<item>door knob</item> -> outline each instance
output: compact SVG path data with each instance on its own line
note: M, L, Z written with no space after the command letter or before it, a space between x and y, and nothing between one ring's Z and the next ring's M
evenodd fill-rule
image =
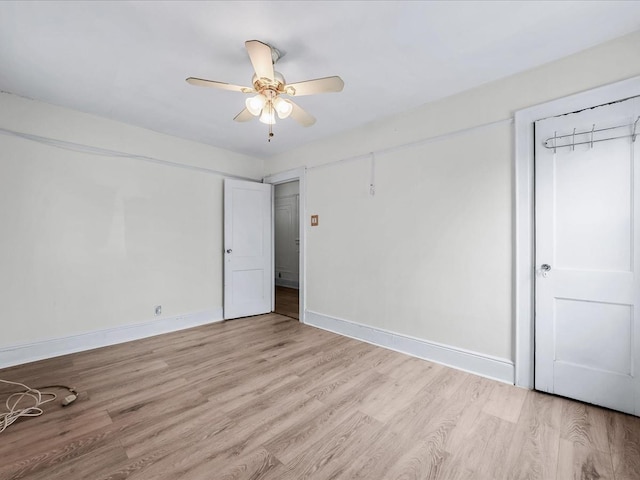
M549 272L551 270L551 266L548 264L542 264L541 266L541 270L544 272Z
M228 249L227 248L226 253L231 254L232 253L232 249Z

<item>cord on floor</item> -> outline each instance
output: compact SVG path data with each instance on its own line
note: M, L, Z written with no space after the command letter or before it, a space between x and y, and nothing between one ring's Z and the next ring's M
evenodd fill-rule
M22 417L37 417L44 413L42 406L55 400L58 396L54 393L48 392L42 392L43 389L67 389L70 393L63 400L62 405L67 406L77 399L77 392L74 388L63 385L51 385L35 388L33 388L21 383L0 379L0 383L21 387L24 390L10 394L5 403L7 410L6 412L0 412L0 433L4 432L8 427Z

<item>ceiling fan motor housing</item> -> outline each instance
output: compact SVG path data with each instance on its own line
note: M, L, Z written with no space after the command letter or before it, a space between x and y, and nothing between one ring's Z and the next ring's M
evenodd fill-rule
M276 93L276 94L285 93L285 88L286 82L282 74L274 70L274 80L265 77L259 78L254 74L252 79L252 83L254 88L256 92L261 93L267 95L265 91L272 91Z

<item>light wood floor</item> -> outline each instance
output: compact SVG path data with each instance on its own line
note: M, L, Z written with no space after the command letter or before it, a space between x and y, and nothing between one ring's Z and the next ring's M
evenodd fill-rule
M275 312L292 318L299 319L299 290L291 288L279 286L275 286Z
M69 479L238 480L365 479L369 480L424 479L531 479L638 480L640 476L640 419L558 397L527 391L305 326L276 313L217 324L3 370L0 377L32 384L70 383L82 392L80 400L66 408L51 404L44 416L19 421L0 436L0 479Z

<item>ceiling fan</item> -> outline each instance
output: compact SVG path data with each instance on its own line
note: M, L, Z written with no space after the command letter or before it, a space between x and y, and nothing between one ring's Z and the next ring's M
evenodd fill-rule
M275 48L257 40L249 40L244 43L255 72L252 79L252 87L248 87L215 81L192 77L185 79L189 84L199 86L216 88L250 94L257 94L246 99L244 109L233 119L238 122L245 122L259 116L261 122L269 125L269 140L273 136L272 127L275 122L276 114L281 120L290 116L304 127L312 126L317 120L291 100L281 97L286 95L292 97L342 91L344 84L343 80L338 76L325 77L291 84L287 84L283 76L274 69L274 65L281 56L280 52Z

